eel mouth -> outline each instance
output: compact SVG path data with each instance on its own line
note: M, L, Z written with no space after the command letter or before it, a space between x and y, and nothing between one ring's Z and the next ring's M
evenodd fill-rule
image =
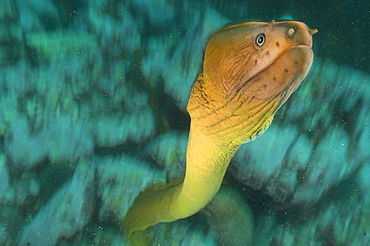
M309 48L307 49L312 50L312 42L309 44L298 44L290 46L281 52L270 64L266 66L266 68L270 66L276 62L276 60L277 60L282 56L288 52L292 50L297 48L302 49L304 49Z
M312 36L313 35L319 31L316 29L309 29L305 24L305 27L296 27L300 25L299 24L292 26L286 30L286 39L292 39L297 43L292 45L281 51L281 53L277 56L268 64L267 64L265 68L261 69L256 75L260 74L262 72L273 64L282 56L293 49L300 48L304 49L308 48L312 50L313 43ZM272 21L273 25L276 22Z
M253 80L255 77L259 76L267 70L271 68L281 57L295 49L308 50L304 53L308 54L309 53L313 53L312 50L312 43L311 45L307 44L299 44L288 47L284 50L269 63L254 75L247 80L242 84L240 88L241 88L247 85L249 81Z

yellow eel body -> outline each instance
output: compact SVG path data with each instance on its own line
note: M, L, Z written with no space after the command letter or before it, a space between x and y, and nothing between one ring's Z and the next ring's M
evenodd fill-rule
M312 35L318 30L311 30L302 22L290 21L278 22L244 22L227 26L212 36L207 45L204 58L203 68L192 88L187 108L191 118L191 122L186 161L186 173L183 181L176 181L163 186L155 186L147 189L137 198L125 217L124 228L127 237L132 239L132 244L139 245L144 233L140 232L160 222L170 222L191 216L203 208L213 199L220 187L223 178L231 159L242 143L254 140L258 136L262 134L270 125L276 112L300 84L307 74L313 61L312 42Z

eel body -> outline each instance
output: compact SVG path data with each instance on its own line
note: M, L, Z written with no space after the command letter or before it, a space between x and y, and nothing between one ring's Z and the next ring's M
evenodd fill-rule
M272 22L245 22L229 25L213 35L208 42L205 52L203 70L199 75L192 88L187 108L191 118L191 122L186 160L186 171L184 181L175 181L163 186L150 187L137 198L125 217L124 224L125 233L128 238L141 237L145 233L139 232L160 222L170 222L191 216L203 208L213 199L220 187L223 178L231 159L241 144L251 141L263 133L270 125L276 112L297 88L306 76L313 62L312 35L318 30L311 30L302 22L290 21Z

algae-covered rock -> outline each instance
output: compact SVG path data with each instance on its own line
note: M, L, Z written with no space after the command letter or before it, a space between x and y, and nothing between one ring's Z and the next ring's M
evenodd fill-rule
M254 221L253 214L249 206L239 193L228 187L222 187L212 201L205 208L202 213L206 214L209 225L216 233L217 245L228 245L232 246L247 245L253 245L253 241Z
M77 56L84 52L97 49L98 45L95 39L91 34L87 33L80 33L78 34L74 32L55 32L51 33L47 32L37 32L28 34L26 38L26 44L37 51L38 56L41 61L59 60L72 55Z
M285 162L287 156L290 156L292 146L296 143L301 143L298 141L298 129L289 126L288 130L283 130L273 124L264 134L253 142L242 146L233 159L233 163L230 170L242 182L255 188L260 189L269 194L275 199L281 201L285 201L295 190L297 184L298 174L299 170L305 169L305 165L298 162ZM298 157L289 157L292 159L301 160L302 153L298 152ZM304 153L308 153L305 149Z
M14 188L10 186L10 180L8 166L7 168L5 156L2 153L0 156L0 204L7 204L13 202L14 196Z
M155 139L147 146L145 151L150 158L152 160L161 167L166 170L168 179L171 180L184 177L185 170L186 156L186 152L188 137L187 133L174 132L168 132L161 135Z
M152 112L150 108L146 108L137 112L133 112L129 114L124 115L121 117L115 117L103 115L99 116L94 119L95 126L94 127L94 134L96 138L96 144L99 146L105 146L109 147L118 145L123 144L130 140L134 142L139 142L152 136L155 130L155 120Z
M149 164L138 159L126 155L122 155L117 157L113 157L97 158L95 161L99 163L97 171L98 183L98 196L100 197L101 203L98 213L98 218L103 221L114 219L121 226L124 216L136 197L147 187L156 184L161 184L165 183L165 174L163 171L152 168L151 169Z
M158 83L157 81L164 80L164 92L168 94L176 103L179 108L183 110L185 109L191 87L201 69L203 54L209 36L228 22L230 21L213 9L211 9L200 7L191 13L191 18L184 18L188 25L184 36L180 36L176 34L165 37L151 39L151 43L148 47L149 51L147 56L143 60L143 72L147 79L153 83Z
M95 205L94 201L95 199L94 189L95 165L91 161L85 160L80 160L77 166L72 179L58 190L53 196L23 228L18 245L22 246L25 245L56 245L59 239L69 237L73 235L84 227L89 221L92 218Z
M86 131L86 129L82 123L72 123L70 118L67 116L62 116L52 119L39 131L33 134L29 128L28 121L23 115L19 114L19 116L14 120L12 125L6 132L6 136L9 136L5 143L5 147L7 154L14 164L27 170L28 170L35 166L48 157L52 161L57 163L74 160L80 157L91 155L94 146L92 138ZM18 154L21 149L22 155Z
M288 3L276 5L266 1L231 6L228 2L166 1L161 2L106 0L89 1L35 0L2 0L0 11L0 61L0 245L15 245L20 238L19 244L44 245L123 245L121 222L128 208L140 192L149 186L183 176L188 132L185 127L173 124L180 121L174 110L182 111L179 115L183 118L191 86L200 70L205 46L209 36L232 18L236 20L255 18L271 19L286 14L310 22L310 27L319 29L319 35L314 37L315 62L307 78L286 104L279 111L270 129L259 139L242 147L234 159L230 169L238 182L256 189L254 195L271 198L268 211L255 211L264 204L253 200L256 222L253 245L369 245L369 213L368 178L370 153L367 148L370 139L369 74L350 67L339 66L330 60L317 58L322 54L332 52L342 57L344 52L356 61L352 66L365 68L367 64L363 47L366 33L358 11L352 16L354 2L350 1L331 9L335 12L345 6L346 17L354 16L356 21L345 20L336 24L353 28L327 28L320 18L305 18L306 13L280 13L279 9L304 9L301 5ZM166 245L216 245L216 238L219 244L232 245L234 239L240 239L240 222L234 216L245 212L246 202L238 196L227 196L221 192L221 200L215 199L208 211L208 225L203 214L169 224L160 224L147 231L155 243ZM74 174L64 176L55 174L55 167L62 169L78 166ZM58 189L44 189L44 184L52 186L54 182L44 181L44 177L51 177L58 184L68 181ZM349 37L347 41L332 38L338 29ZM328 48L349 43L355 45L345 50ZM345 58L342 64L349 64Z
M16 6L19 13L19 24L25 32L31 32L37 30L50 30L56 28L59 24L59 17L58 10L53 1L47 0L28 0L26 1L22 0L13 1ZM46 19L47 21L43 21Z
M217 245L216 240L215 232L212 230L206 230L200 226L196 226L187 219L183 220L179 220L171 223L160 223L152 227L147 230L152 243L156 245L179 245L183 246L194 245ZM167 235L171 235L170 237Z

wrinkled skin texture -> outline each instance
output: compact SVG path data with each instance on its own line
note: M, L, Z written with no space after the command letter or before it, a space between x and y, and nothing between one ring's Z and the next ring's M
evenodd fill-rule
M207 205L213 198L219 189L226 170L233 156L241 144L253 140L264 132L271 123L276 112L300 84L307 74L313 61L312 42L312 34L318 31L309 29L304 23L292 21L278 22L246 22L229 25L211 37L206 48L202 73L198 77L192 88L187 108L191 118L190 132L187 152L186 171L184 181L176 181L161 187L152 187L145 191L137 198L125 217L124 226L127 237L140 242L135 245L145 245L144 240L135 240L143 235L140 231L160 222L169 222L188 217L196 213Z

